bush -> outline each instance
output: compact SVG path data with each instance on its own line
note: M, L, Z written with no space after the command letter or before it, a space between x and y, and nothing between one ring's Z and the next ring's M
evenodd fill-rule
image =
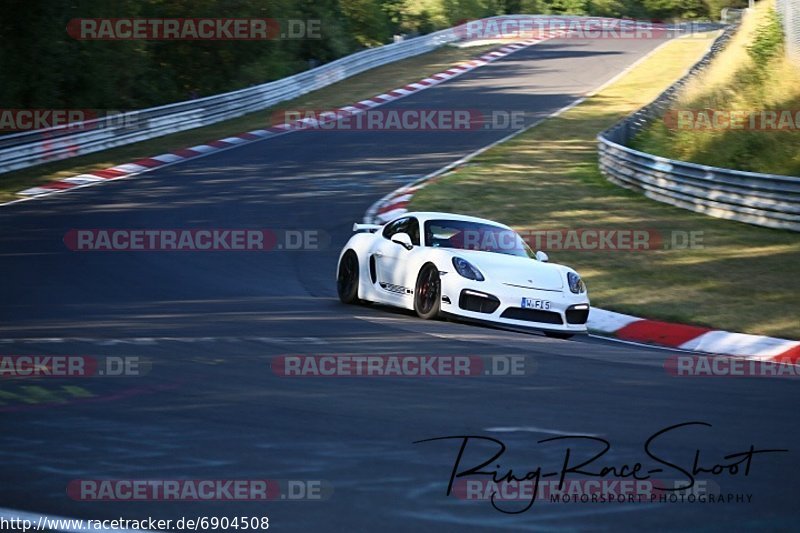
M757 66L762 67L766 65L783 50L784 34L779 15L774 9L770 9L765 22L757 28L753 44L747 47L748 53Z

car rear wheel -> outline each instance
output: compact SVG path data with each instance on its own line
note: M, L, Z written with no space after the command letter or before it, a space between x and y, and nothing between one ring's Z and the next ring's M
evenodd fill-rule
M342 257L339 266L337 281L337 290L339 298L344 304L354 304L359 303L358 295L359 275L358 258L353 250L348 250Z
M414 304L414 308L419 317L425 319L432 319L438 317L441 304L441 289L439 271L433 264L427 264L421 270L418 277L415 289Z

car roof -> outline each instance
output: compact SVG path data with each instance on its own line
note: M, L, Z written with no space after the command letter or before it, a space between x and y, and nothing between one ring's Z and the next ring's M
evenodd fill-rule
M504 224L492 220L466 215L442 212L407 212L393 220L408 217L415 217L423 223L428 220L433 220L442 219L469 222L484 223L502 227L507 229L511 229Z

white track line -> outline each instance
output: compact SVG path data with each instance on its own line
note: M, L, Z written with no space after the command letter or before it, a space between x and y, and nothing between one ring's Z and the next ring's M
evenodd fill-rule
M588 98L595 95L628 73L672 41L669 39L646 54L604 83L582 97L523 128L512 133L492 143L470 153L459 159L404 186L394 190L377 201L369 208L364 218L364 223L373 223L376 214L381 205L394 195L401 189L424 183L435 177L439 176L471 160L492 148L528 131L546 120L557 116L580 104Z

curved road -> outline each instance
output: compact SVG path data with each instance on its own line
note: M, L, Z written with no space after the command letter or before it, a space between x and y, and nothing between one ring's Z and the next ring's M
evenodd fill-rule
M510 132L484 129L468 132L301 132L263 141L148 173L140 177L8 206L0 210L0 256L2 260L0 354L138 356L153 363L149 374L136 378L0 380L0 506L81 519L266 515L280 531L430 531L675 528L709 530L738 528L789 529L795 527L793 481L800 473L793 448L798 439L795 383L787 379L682 379L668 376L662 365L672 352L588 338L564 341L449 322L427 322L383 307L343 307L335 297L333 278L339 248L371 202L401 184L430 172ZM467 502L444 496L458 445L455 441L412 444L416 440L453 435L486 435L502 440L509 447L501 462L520 476L540 465L559 466L566 446L535 444L539 440L568 433L608 438L613 448L594 465L653 464L644 453L644 441L659 429L686 421L706 421L714 427L684 429L660 440L659 453L690 469L698 448L703 466L731 463L721 458L750 448L789 448L787 453L754 456L749 475L714 477L722 492L753 495L750 503L576 504L537 502L531 510L517 515L499 513L487 501ZM524 50L451 81L387 105L383 108L527 110L526 121L538 120L597 87L661 43L657 41L601 41L553 40ZM224 252L70 252L61 239L73 228L263 228L319 231L330 243L320 251ZM334 492L323 502L90 502L70 500L65 489L72 479L274 479L323 480ZM269 369L276 355L322 353L523 356L527 374L516 377L282 379ZM575 454L590 449L573 443Z

